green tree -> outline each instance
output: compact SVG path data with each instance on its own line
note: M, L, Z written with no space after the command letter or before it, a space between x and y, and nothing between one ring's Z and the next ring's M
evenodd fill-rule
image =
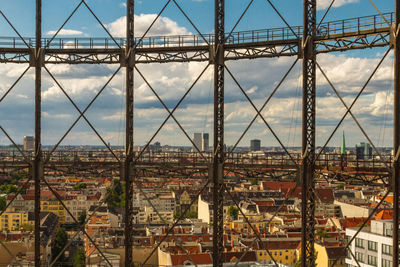
M198 216L197 212L193 211L187 211L184 217L183 215L183 219L184 218L194 219L198 217ZM178 219L180 217L180 213L174 213L174 219Z
M14 193L18 191L18 187L12 184L4 184L0 185L0 194L7 194L7 195L11 193Z
M4 210L6 207L7 202L6 197L0 197L0 210Z
M321 238L328 238L329 236L328 231L325 229L319 229L317 230L315 235L320 237Z
M257 179L251 179L250 181L251 185L258 185L258 183Z
M76 190L86 189L87 188L87 184L85 183L79 183L75 185L74 188Z
M20 227L20 229L22 229L26 231L33 231L34 229L34 225L26 223L24 225L23 223Z
M115 179L113 181L113 186L107 188L107 196L106 201L109 206L114 207L125 207L125 183L121 183L119 180Z
M228 209L227 213L235 220L239 219L238 218L239 210L237 207L232 206L231 205Z
M78 219L79 223L79 224L83 225L85 223L87 214L86 211L87 210L83 210L80 214Z
M52 259L54 260L63 249L66 245L68 241L68 236L64 228L60 228L57 233L55 238L51 252L52 252ZM59 263L60 262L64 260L64 255L61 255L58 259Z
M76 267L83 267L85 266L85 262L86 258L84 249L83 247L79 247L77 250L75 255L73 259L73 266Z

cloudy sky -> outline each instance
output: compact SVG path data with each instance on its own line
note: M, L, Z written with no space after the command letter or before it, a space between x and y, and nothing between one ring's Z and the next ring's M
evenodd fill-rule
M377 146L392 146L393 59L390 53L353 109L355 115ZM318 61L349 106L385 52L384 48L319 55ZM301 62L299 61L288 77L263 111L267 121L286 146L300 146L301 119ZM227 62L227 66L259 109L296 58L279 58L236 61ZM124 97L125 89L124 74L126 70L122 68L87 112L88 118L107 142L116 145L124 145ZM166 64L148 64L138 65L139 69L171 110L200 73L207 67L207 63L170 63ZM30 69L15 88L0 104L0 124L20 144L24 135L34 135L34 71ZM118 66L90 66L48 65L50 70L80 108L84 109L113 73L117 70ZM191 137L194 132L213 132L213 92L212 67L208 67L198 82L176 112L175 116ZM43 86L42 90L43 106L43 145L55 144L77 117L78 113L47 73L43 70ZM135 144L144 145L168 115L139 74L135 72ZM225 111L226 143L233 146L256 113L227 72L226 74ZM317 105L317 143L322 146L346 111L322 75L318 72ZM88 4L114 37L123 37L125 30L125 6L123 0L87 0ZM34 36L34 1L18 0L2 0L1 9L23 36ZM284 26L283 22L273 11L266 0L254 0L253 4L235 30L263 29ZM43 0L43 32L45 37L51 37L78 4L79 0ZM106 37L105 32L83 5L60 32L59 37ZM172 1L148 35L167 35L190 34L196 32ZM213 0L179 0L178 2L202 33L213 33ZM368 0L336 0L334 6L325 21L376 14L377 12ZM166 1L156 0L136 0L135 27L137 36L142 35ZM100 144L100 141L82 118L61 144ZM170 119L153 141L159 141L163 144L178 145L191 145L174 121ZM330 146L340 145L342 132L345 131L347 144L351 146L366 139L349 116L330 142ZM238 146L248 146L250 139L259 138L264 146L278 146L277 142L261 120L257 120ZM302 18L301 0L273 1L290 25L301 25ZM0 96L4 94L27 66L23 65L2 64L0 70ZM241 0L228 0L226 4L226 32L230 31L249 2ZM1 17L0 20L0 36L17 36ZM382 13L393 11L393 1L375 1ZM318 18L322 17L331 0L318 0ZM9 140L0 132L0 145L10 144Z

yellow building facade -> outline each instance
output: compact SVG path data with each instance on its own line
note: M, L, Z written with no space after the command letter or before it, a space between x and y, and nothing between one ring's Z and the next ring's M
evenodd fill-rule
M345 261L345 251L344 247L326 247L321 245L317 243L315 243L314 247L317 254L316 265L319 266L334 267L332 266L339 267L344 267L346 266Z
M259 232L272 232L276 225L282 225L282 222L278 220L274 220L270 221L265 219L260 219L258 220L250 220L251 224L256 231ZM229 222L229 229L238 231L239 232L253 232L252 228L249 225L245 220L242 220L239 216L239 219L231 222Z
M9 231L20 230L20 227L25 224L29 224L28 217L28 213L26 212L4 212L0 217L0 231Z
M51 212L58 216L60 225L61 224L64 224L66 219L65 214L65 210L64 208L58 200L55 200L51 199L49 200L41 200L40 203L41 208L41 212Z
M293 266L296 262L298 257L298 253L297 249L269 249L269 251L276 262L282 264L289 265ZM257 250L256 253L257 257L257 261L263 262L272 261L272 257L268 254L267 250Z

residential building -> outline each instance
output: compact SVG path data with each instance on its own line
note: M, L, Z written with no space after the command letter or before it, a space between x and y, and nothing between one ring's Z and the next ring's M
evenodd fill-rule
M198 219L200 219L204 222L208 223L212 223L213 219L213 204L212 204L205 200L203 200L201 194L198 199ZM230 203L227 201L225 201L223 207L223 214L224 218L225 218L230 205L234 205L234 203Z
M153 207L159 211L172 211L172 213L175 209L175 199L172 193L165 194L155 193L148 193L146 194L147 200L144 196L144 195L139 192L133 195L133 207L141 208L148 207ZM149 202L150 200L151 204Z
M23 212L33 212L34 210L34 195L25 195L19 194L15 196L14 194L8 194L7 199L8 211Z
M152 206L145 206L144 209L141 209L137 216L137 219L138 223L156 223L173 222L174 218L174 212L172 211L159 210L155 211Z
M66 213L64 208L58 199L54 196L52 196L52 197L44 199L42 198L40 202L40 207L41 211L45 212L49 212L53 213L59 218L59 222L63 225L66 221L66 217L65 215Z
M333 267L344 267L346 266L345 262L346 254L345 248L342 246L337 246L333 247L329 246L324 246L320 244L316 243L315 243L314 247L317 256L316 261L316 266Z
M197 213L198 212L198 208L197 204L198 200L196 194L191 194L186 190L180 193L175 193L174 191L175 201L175 213L180 214L186 210L193 213Z
M266 263L272 261L272 257L277 263L293 266L296 262L298 257L298 251L297 249L299 245L300 241L299 239L287 238L277 238L273 239L263 240L260 246L264 249L257 250L256 253L258 262Z
M52 248L53 242L56 236L57 232L59 228L59 217L57 217L54 213L50 212L41 212L40 215L40 228L41 232L40 239L40 244L43 252L41 254L41 261L45 264L43 265L47 265L51 262L52 256ZM31 217L33 216L28 216Z
M341 206L336 204L318 203L317 203L315 211L315 215L318 216L337 217L342 217L341 212Z
M28 212L11 212L5 211L0 217L0 230L1 232L5 231L9 231L20 230L20 227L25 224L29 224L28 217Z
M66 206L73 216L77 219L81 214L85 212L87 213L91 206L96 205L98 204L101 197L101 193L99 192L93 195L87 195L86 196L84 192L81 193L72 195L72 194L67 195L64 202ZM75 220L68 214L70 213L65 213L66 219L65 217L65 222L68 223L75 223Z
M373 266L382 267L387 267L392 266L392 237L393 225L392 220L380 220L382 221L372 220L370 227L364 227L358 234L354 241L350 244L349 248L359 263L361 267ZM346 259L345 261L348 267L358 266L356 262L351 255L351 253L347 253ZM346 228L346 235L348 241L357 233L358 229L357 227L353 228Z

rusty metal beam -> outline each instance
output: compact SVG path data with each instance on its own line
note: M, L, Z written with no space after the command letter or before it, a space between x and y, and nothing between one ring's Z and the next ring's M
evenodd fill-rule
M42 54L41 47L42 25L42 0L36 0L36 46L33 53L33 58L35 69L35 151L33 166L33 173L35 198L34 209L34 244L35 250L34 261L35 267L41 267L40 242L40 183L42 172L41 168L42 164L41 147L41 82Z
M392 29L392 34L394 50L394 119L393 148L394 154L392 178L392 187L394 199L393 206L394 213L393 218L393 254L392 258L393 266L399 266L399 215L400 175L400 163L399 158L400 148L399 150L400 142L400 70L400 38L399 34L400 14L400 0L395 0L395 23Z
M225 159L224 142L224 53L225 31L225 0L215 0L215 39L213 50L214 76L214 132L212 172L213 186L213 266L218 267L222 267L223 263L223 253L224 249L223 238L224 231L223 222L223 196L224 190L223 183L224 175L223 168Z
M314 217L315 209L315 183L314 178L315 160L315 125L316 71L316 53L314 40L315 38L315 30L317 26L316 17L316 0L304 0L303 5L303 30L302 50L303 64L303 94L302 117L302 162L301 171L302 193L302 202L301 206L302 216L302 244L301 257L302 267L311 267L315 265L314 252L314 239L315 221Z
M132 237L132 222L133 206L132 199L133 197L132 180L133 175L131 166L133 162L133 152L134 138L133 127L134 97L134 66L135 62L134 45L135 47L134 38L134 0L127 0L127 40L125 56L126 76L126 125L125 132L126 136L125 147L125 170L124 174L126 198L125 203L125 267L131 267L133 263L132 247L133 243Z

